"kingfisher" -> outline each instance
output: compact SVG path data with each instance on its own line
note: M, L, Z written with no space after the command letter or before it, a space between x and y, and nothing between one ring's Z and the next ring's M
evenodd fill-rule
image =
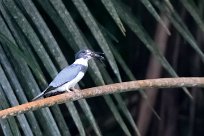
M88 49L84 49L82 50L81 50L75 54L75 59L74 63L69 66L65 67L62 71L61 70L58 74L45 90L34 98L31 100L33 101L38 99L42 97L47 97L63 93L67 91L70 92L71 90L73 91L77 90L74 87L84 76L87 70L88 66L88 61L92 59L96 59L100 61L101 62L103 62L104 58L104 57L101 55L105 53L95 52Z

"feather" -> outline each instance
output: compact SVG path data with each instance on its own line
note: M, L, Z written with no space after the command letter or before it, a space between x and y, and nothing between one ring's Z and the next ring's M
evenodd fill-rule
M77 64L72 64L72 65L65 67L54 79L54 80L48 85L53 87L55 88L61 86L75 78L78 75L79 71L80 71L84 73L86 72L87 68L86 66Z
M71 65L66 67L61 71L60 72L49 85L45 90L34 98L31 100L33 101L38 99L44 96L45 97L53 96L54 95L63 93L67 90L61 91L57 90L56 88L57 88L69 82L76 77L79 73L79 71L83 72L84 73L86 72L87 68L88 67L80 64L73 64Z

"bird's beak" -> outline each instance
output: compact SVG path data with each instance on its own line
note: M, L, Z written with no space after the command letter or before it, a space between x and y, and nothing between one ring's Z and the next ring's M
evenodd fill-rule
M92 57L100 61L100 62L104 62L102 61L105 60L103 56L101 56L105 54L104 53L98 52L92 52Z

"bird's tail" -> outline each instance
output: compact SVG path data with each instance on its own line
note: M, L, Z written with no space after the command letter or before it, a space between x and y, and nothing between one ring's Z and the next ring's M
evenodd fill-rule
M45 90L38 95L31 100L34 101L42 97L43 97L49 86L45 89Z
M38 95L31 100L34 101L42 97L43 97L44 93L44 91Z

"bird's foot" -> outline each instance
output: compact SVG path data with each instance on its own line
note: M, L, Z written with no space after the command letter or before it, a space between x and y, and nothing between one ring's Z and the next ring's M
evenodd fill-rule
M69 89L65 90L69 93L73 91Z
M70 88L70 90L76 93L80 91L80 90L74 88Z

